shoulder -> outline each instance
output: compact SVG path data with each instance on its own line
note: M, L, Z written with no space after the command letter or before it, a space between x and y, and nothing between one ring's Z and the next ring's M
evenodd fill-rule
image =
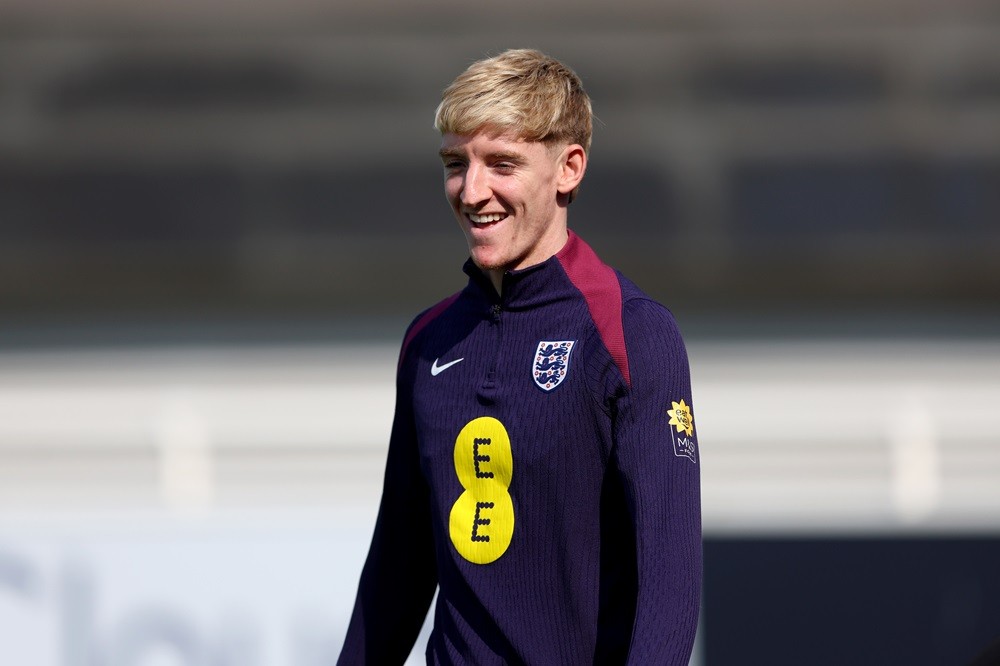
M404 336L400 351L399 362L401 365L406 355L408 350L421 333L436 320L440 318L461 296L462 291L459 291L444 299L417 315L409 325Z
M586 304L589 314L602 345L621 374L625 384L629 385L628 360L623 328L623 293L619 273L603 262L592 249L576 233L570 232L569 241L556 257L573 286L578 290Z
M571 234L569 243L557 256L570 279L583 296L600 339L620 373L626 387L631 387L634 367L647 368L658 359L669 361L687 357L678 327L670 310L650 297L629 279L603 262L590 247L575 234Z
M620 282L622 286L623 308L623 322L629 337L641 336L645 334L676 337L680 338L680 332L675 318L671 310L645 293L629 280L619 274Z
M623 309L623 323L626 343L629 351L630 373L632 377L641 377L644 385L653 377L665 377L679 371L686 376L688 367L687 351L678 324L671 310L642 292L622 277L625 295Z

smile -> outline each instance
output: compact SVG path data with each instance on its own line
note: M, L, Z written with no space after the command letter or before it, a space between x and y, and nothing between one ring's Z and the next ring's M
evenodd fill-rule
M497 213L481 214L467 213L466 216L473 224L480 225L484 225L494 223L506 218L508 214L504 213Z

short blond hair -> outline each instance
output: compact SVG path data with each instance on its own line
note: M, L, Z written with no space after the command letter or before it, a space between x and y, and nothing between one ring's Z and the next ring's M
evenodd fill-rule
M435 127L442 133L469 135L485 130L514 134L520 139L550 143L562 142L580 145L589 153L592 130L592 112L591 101L575 72L557 60L536 50L526 49L510 49L496 56L473 63L445 89L435 115Z

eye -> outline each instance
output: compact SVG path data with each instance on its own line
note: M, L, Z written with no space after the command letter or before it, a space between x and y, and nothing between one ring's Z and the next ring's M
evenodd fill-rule
M500 162L492 166L495 170L505 174L513 172L517 166L511 162Z
M455 159L451 159L444 162L444 168L447 170L452 171L464 168L465 166L464 162L460 160Z

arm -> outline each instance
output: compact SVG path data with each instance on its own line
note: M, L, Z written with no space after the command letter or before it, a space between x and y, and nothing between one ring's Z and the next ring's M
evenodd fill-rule
M371 546L362 573L352 617L338 664L344 666L359 664L402 664L410 653L425 617L437 583L434 548L432 538L428 491L420 467L409 386L411 382L404 380L406 365L402 362L397 379L397 400L385 473L382 498Z
M691 395L687 354L671 313L651 300L627 301L623 315L631 381L628 393L619 400L615 420L615 444L627 502L635 530L638 588L635 617L628 664L688 665L699 616L702 566L699 455L690 413Z

